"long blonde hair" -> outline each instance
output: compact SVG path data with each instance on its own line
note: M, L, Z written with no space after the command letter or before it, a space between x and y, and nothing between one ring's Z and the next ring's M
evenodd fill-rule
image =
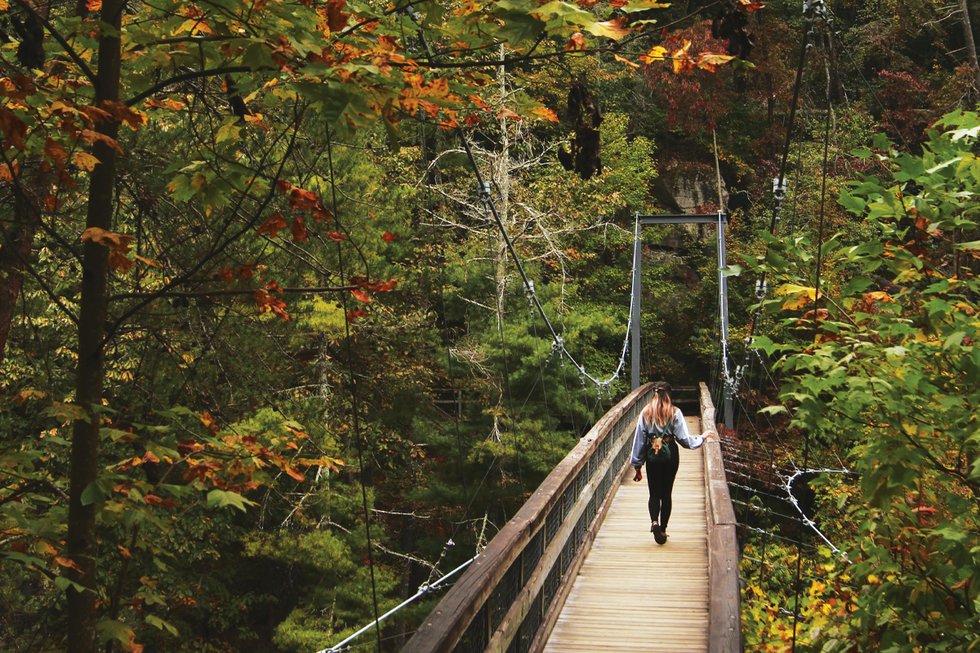
M670 393L671 389L670 385L665 382L658 382L655 386L655 391L653 397L644 409L642 415L644 421L649 424L651 423L662 429L674 418L675 410Z

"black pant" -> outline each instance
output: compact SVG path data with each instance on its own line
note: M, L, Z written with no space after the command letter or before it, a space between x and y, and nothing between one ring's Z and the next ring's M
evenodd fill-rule
M672 489L679 467L679 450L676 442L670 441L665 446L670 447L671 457L668 462L660 462L646 461L646 470L649 492L648 506L651 522L658 522L662 529L666 529L671 512L672 504L671 497Z

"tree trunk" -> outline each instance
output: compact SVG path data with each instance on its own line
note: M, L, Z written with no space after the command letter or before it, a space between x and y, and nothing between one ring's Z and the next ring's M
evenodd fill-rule
M16 309L17 300L22 289L25 271L30 264L30 255L34 239L40 223L41 212L39 204L34 197L28 196L23 192L24 175L14 189L13 225L5 231L0 247L0 369L2 369L6 347Z
M978 57L976 47L967 0L958 0L961 16L961 23L963 27L965 42L969 59L974 75L974 98L980 93L980 62L978 62Z
M99 412L103 395L104 371L104 344L108 289L108 249L88 239L83 246L81 296L78 327L78 359L76 371L76 404L86 412L86 417L74 420L71 448L67 548L69 558L77 567L70 575L71 580L84 587L86 591L67 590L68 608L68 653L95 653L98 588L96 580L96 559L97 553L95 504L83 504L82 493L97 479L100 426ZM119 98L121 58L120 26L124 0L104 0L100 17L107 28L100 37L95 88L95 104L108 100L115 101ZM115 185L117 155L113 149L100 141L93 146L93 154L100 161L91 174L87 211L86 227L111 230L113 223L113 193ZM118 123L106 122L98 127L98 131L114 140L118 134Z

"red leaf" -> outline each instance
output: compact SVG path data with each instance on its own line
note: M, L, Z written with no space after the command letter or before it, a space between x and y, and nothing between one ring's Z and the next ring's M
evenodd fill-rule
M2 132L4 142L0 145L5 146L12 146L18 150L22 150L25 146L25 141L27 133L27 125L17 117L12 110L0 106L0 132Z
M347 239L347 235L345 234L334 231L329 231L326 235L332 240L336 242L341 242Z
M382 235L382 240L387 243L391 243L397 239L397 235L386 231Z
M327 17L328 27L331 33L337 32L343 29L347 25L350 14L344 13L346 6L346 0L328 0L327 5Z
M348 320L352 322L360 318L368 315L368 312L360 309L356 309L354 310L348 311L346 315Z
M298 215L293 221L291 228L292 237L294 242L306 242L308 238L307 230L303 218Z
M290 191L294 187L290 183L286 181L281 179L277 179L275 183L276 189L280 194L284 194Z
M286 228L286 222L284 218L279 212L276 212L271 216L256 229L257 233L267 235L271 238L276 238L279 231Z

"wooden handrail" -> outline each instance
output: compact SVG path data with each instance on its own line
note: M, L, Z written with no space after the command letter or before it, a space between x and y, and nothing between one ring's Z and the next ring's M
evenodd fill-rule
M701 382L700 386L702 433L706 438L704 450L706 502L708 537L708 556L710 597L709 612L709 653L739 653L742 647L740 621L738 570L739 555L736 534L736 520L727 483L722 454L714 416L715 411L707 385Z
M557 615L552 606L560 605L605 513L629 457L635 421L652 386L648 384L636 389L604 415L549 475L516 515L505 525L438 604L401 652L406 653L474 653L478 651L507 652L516 640L518 651L533 651L541 646Z

